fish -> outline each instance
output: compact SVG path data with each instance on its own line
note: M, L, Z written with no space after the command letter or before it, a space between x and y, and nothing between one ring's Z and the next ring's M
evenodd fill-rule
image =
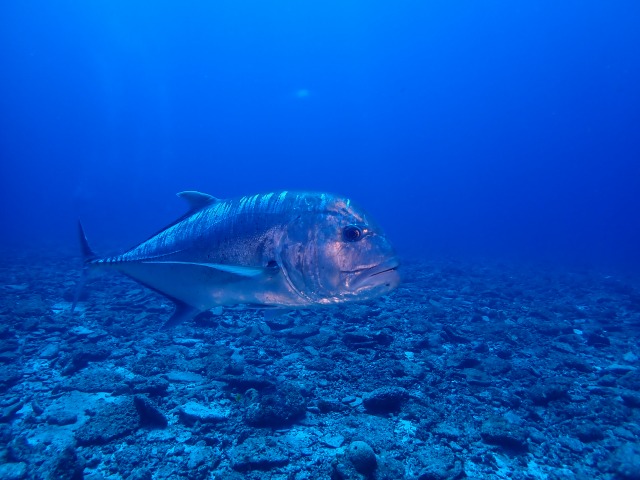
M219 307L274 309L286 311L371 300L391 292L400 284L399 262L391 243L373 220L347 198L329 193L283 191L252 195L226 200L196 191L184 191L176 195L188 202L188 212L151 237L125 252L116 256L98 257L91 249L82 224L77 222L83 258L83 276L92 269L112 269L163 295L175 304L175 310L163 327L170 328L203 312ZM72 307L73 311L80 295L76 294Z

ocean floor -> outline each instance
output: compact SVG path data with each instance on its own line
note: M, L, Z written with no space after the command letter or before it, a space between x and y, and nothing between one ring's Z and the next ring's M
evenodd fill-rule
M168 331L158 329L173 311L168 301L122 276L106 275L92 280L76 314L69 313L78 271L78 259L6 255L0 264L0 479L26 479L360 479L640 479L640 284L636 279L593 269L561 269L551 266L445 260L404 261L404 282L394 294L366 304L297 312L269 319L254 310L203 314L195 320Z

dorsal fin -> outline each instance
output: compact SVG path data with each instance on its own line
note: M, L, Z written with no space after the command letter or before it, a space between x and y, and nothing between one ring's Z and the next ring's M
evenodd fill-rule
M192 212L203 208L209 205L219 201L219 199L207 194L196 191L185 191L177 193L177 196L187 201L189 205L189 211Z

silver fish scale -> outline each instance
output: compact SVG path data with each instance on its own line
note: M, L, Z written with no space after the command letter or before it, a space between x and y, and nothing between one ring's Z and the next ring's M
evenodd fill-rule
M125 253L105 260L110 263L132 261L139 261L165 258L176 255L185 249L193 247L194 239L204 239L229 246L230 241L237 241L243 239L255 242L268 230L291 221L291 213L298 211L323 211L327 206L329 198L326 194L308 194L283 191L242 197L231 200L221 200L196 212Z

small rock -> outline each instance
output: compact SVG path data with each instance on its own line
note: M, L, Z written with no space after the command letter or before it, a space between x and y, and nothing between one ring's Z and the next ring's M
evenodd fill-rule
M112 351L104 347L85 347L80 348L73 353L71 359L73 363L65 369L67 374L70 374L88 366L89 362L101 361L109 357Z
M304 416L306 412L306 401L299 388L292 384L285 383L280 385L275 392L260 396L250 403L245 414L246 420L250 425L266 427L284 427L290 425Z
M34 399L31 404L31 407L35 415L41 415L44 411L44 409L36 399Z
M620 376L625 375L630 372L633 372L637 370L637 368L633 366L630 365L612 364L606 367L606 371Z
M0 389L5 389L10 387L14 385L22 378L22 371L14 366L2 366L0 369Z
M343 411L348 407L336 399L328 398L322 398L317 401L317 406L321 413L325 413Z
M90 445L103 445L115 439L123 437L131 433L139 427L139 415L131 399L127 398L119 402L108 404L98 411L96 415L90 419L76 431L75 435L79 445L83 446Z
M443 445L430 445L427 447L419 450L418 460L418 464L422 467L419 471L417 480L451 480L461 478L462 474L462 465L451 448Z
M568 367L583 373L590 373L595 369L585 361L579 358L570 357L566 359L562 362L564 366Z
M69 330L70 334L82 337L87 336L95 332L83 326L78 326Z
M58 355L59 351L59 349L58 345L52 343L45 346L45 347L41 352L39 356L41 358L46 359L50 359L54 358Z
M172 371L166 374L167 380L171 382L188 383L200 383L204 382L204 377L198 374L190 372L182 371Z
M624 480L636 480L640 479L640 450L640 444L636 443L629 443L622 446L612 454L610 460L612 468L611 469L617 476L615 477Z
M27 472L27 467L25 463L20 462L18 463L8 463L0 464L0 478L4 480L21 480L26 478Z
M207 463L211 463L211 459L212 453L210 447L200 447L194 446L190 452L187 464L187 468L192 472L201 466Z
M599 348L606 347L611 345L610 339L600 334L594 333L587 335L587 344Z
M583 442L587 443L602 440L604 437L604 435L602 427L595 424L596 423L589 422L588 423L584 423L576 427L575 430L576 436Z
M303 349L309 353L313 356L319 356L320 354L318 350L311 346L305 346Z
M457 439L461 437L462 433L459 428L453 425L445 423L441 423L433 429L433 433L440 436L443 436L449 440L452 439Z
M360 473L366 475L370 475L375 469L377 465L376 455L372 448L366 443L362 441L355 441L349 445L345 453L346 458L350 461L354 468Z
M191 401L188 402L180 408L180 418L183 423L187 425L192 425L197 421L204 423L216 423L224 421L228 418L228 413L218 408L212 408Z
M281 443L271 437L260 437L256 438L248 438L244 443L232 448L229 452L229 456L231 468L239 472L246 472L256 470L268 471L274 468L283 466L289 463L289 457L288 453Z
M274 382L267 377L263 376L233 375L218 375L219 380L226 382L231 390L238 391L245 391L249 389L263 390L274 386Z
M466 369L461 372L465 375L467 382L471 385L485 387L491 386L494 381L492 377L481 371L474 369Z
M48 416L47 419L47 423L53 425L57 425L61 426L73 424L77 422L77 415L75 414L64 412L58 412Z
M335 364L332 360L317 356L307 361L305 365L307 369L315 371L330 371L335 368Z
M6 407L0 411L0 422L4 423L12 419L17 412L23 407L24 403L25 402L19 401Z
M75 449L73 446L70 445L62 450L55 460L52 470L48 477L51 479L69 480L82 479L85 464L83 459L79 458Z
M351 332L344 334L343 338L343 342L353 348L362 347L366 347L376 345L373 337L373 333L367 330L359 330L357 331Z
M273 330L278 331L283 330L289 327L293 324L294 320L291 316L284 314L280 315L272 315L268 317L265 314L265 323Z
M325 445L331 448L339 448L344 443L345 437L341 435L326 435L320 439L320 442Z
M474 356L462 354L460 355L453 355L448 358L447 361L448 366L454 368L459 369L463 369L472 368L477 366L481 363L480 359Z
M471 340L467 337L455 331L449 326L443 326L443 330L442 335L447 342L453 343L464 344L471 343Z
M526 431L522 428L506 422L501 419L493 419L484 422L480 433L482 438L486 443L499 446L512 451L521 452L527 450L527 436Z
M558 441L561 445L565 447L571 451L579 454L583 453L585 447L583 443L579 439L567 436L559 436Z
M189 347L193 347L194 346L202 343L202 341L198 339L177 337L177 338L172 339L175 344Z
M319 327L312 325L303 325L288 329L282 330L282 334L290 338L301 339L305 338L310 337L319 333Z
M384 413L399 411L403 404L408 398L408 393L405 388L397 387L382 387L364 395L363 400L364 407L369 411L379 413Z
M137 394L134 398L134 403L140 417L140 423L144 426L154 428L164 428L169 424L166 418L148 398Z
M321 348L325 347L331 343L337 335L335 333L323 331L319 331L321 332L316 335L312 336L305 339L304 342L311 345L316 348Z
M554 382L552 383L542 383L535 386L529 390L529 396L535 405L546 405L552 401L568 398L569 385L561 382Z
M620 394L622 399L623 399L623 403L628 407L633 408L640 408L640 393L636 393L631 391L627 391Z
M142 377L142 378L137 377L133 383L132 388L132 393L137 394L148 394L152 396L166 396L170 383L165 379L156 375L156 377L146 378Z
M502 378L503 375L510 371L512 367L511 363L507 361L496 356L496 357L491 356L483 362L483 366L484 370L488 375Z

